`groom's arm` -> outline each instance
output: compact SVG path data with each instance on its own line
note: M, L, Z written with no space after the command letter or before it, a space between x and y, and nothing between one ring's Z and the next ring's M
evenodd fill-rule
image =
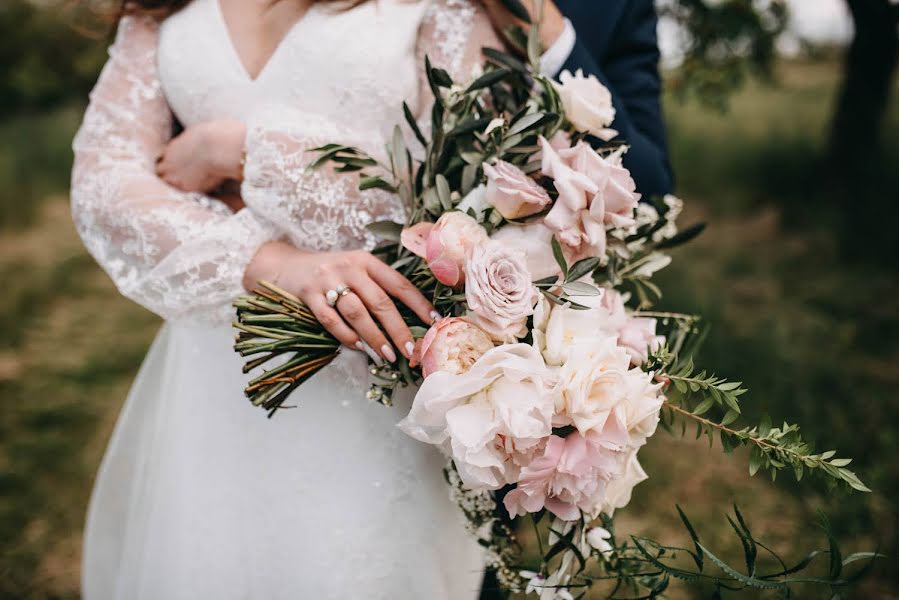
M573 72L581 68L585 74L593 74L611 91L617 115L612 126L630 146L624 160L625 165L631 172L642 194L662 194L672 191L673 179L669 163L667 142L660 101L661 85L658 69L659 53L656 34L657 17L652 0L624 0L621 17L603 54L590 46L591 31L578 29L575 44L563 68Z

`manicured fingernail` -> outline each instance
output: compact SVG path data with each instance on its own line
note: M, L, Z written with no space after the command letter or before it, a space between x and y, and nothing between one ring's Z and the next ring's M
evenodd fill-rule
M432 323L437 321L441 319L442 317L436 310L432 310L430 313L430 318L431 316Z
M395 353L393 349L391 348L389 344L384 344L381 348L381 353L390 363L396 362L397 358Z
M413 342L409 341L404 345L406 356L407 358L411 358L414 352L414 350L415 346Z
M383 363L383 359L366 343L360 340L356 345L361 351L365 352L368 356L377 366L381 366Z

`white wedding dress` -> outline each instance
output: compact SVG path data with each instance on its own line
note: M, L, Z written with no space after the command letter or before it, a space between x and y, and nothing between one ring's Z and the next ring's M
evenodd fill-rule
M85 530L82 589L87 600L268 599L476 599L483 570L483 558L442 478L443 460L434 449L404 436L396 426L410 406L411 390L390 409L365 400L366 360L350 350L291 397L297 409L280 411L271 421L243 397L242 360L232 351L231 300L240 293L243 270L261 244L279 237L313 250L370 248L375 242L364 226L375 220L403 218L397 198L382 191L357 193L355 175L304 169L311 157L305 150L327 142L346 142L379 153L385 136L402 118L401 101L423 104L420 62L425 53L459 79L467 78L492 30L469 0L373 1L342 13L317 4L289 32L259 76L251 80L236 53L216 0L196 0L164 22L125 17L75 142L72 200L74 220L87 247L125 295L165 318L122 411L96 481ZM247 207L235 214L209 198L172 189L154 175L154 161L171 136L173 116L185 126L212 119L237 118L248 123L246 178L242 190Z

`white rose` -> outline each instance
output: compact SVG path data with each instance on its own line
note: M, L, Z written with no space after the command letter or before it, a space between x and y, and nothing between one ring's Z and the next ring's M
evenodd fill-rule
M664 398L661 392L662 385L654 382L652 373L647 373L638 368L632 368L627 379L627 400L618 407L619 414L627 430L629 439L628 445L635 450L645 444L647 439L655 434L659 421L659 417Z
M467 372L458 375L439 370L425 379L415 398L409 414L399 425L404 432L418 440L440 446L452 456L463 482L471 489L496 489L517 480L521 465L527 464L543 439L551 434L551 422L554 404L555 377L534 347L524 344L507 344L493 349L482 355Z
M576 345L559 371L559 393L556 397L556 414L555 425L574 425L583 435L591 431L609 433L618 432L614 437L620 446L628 445L625 413L620 406L628 401L631 383L630 379L643 372L629 373L630 358L626 351L618 346L615 337L598 337L594 340L584 341Z
M509 343L527 334L526 322L539 298L539 293L534 285L523 256L501 242L491 241L474 247L465 266L465 296L470 311L469 318L496 341Z
M595 340L608 337L617 338L619 328L626 318L625 314L613 310L604 299L612 292L604 288L599 288L600 294L596 296L578 296L575 300L580 304L590 307L590 310L580 310L558 305L552 306L549 318L545 320L545 326L540 326L543 342L541 349L548 364L562 366L575 346L583 340ZM535 322L535 329L539 326Z
M567 69L560 74L558 89L567 118L577 130L587 132L606 141L610 140L617 135L617 131L608 128L615 119L615 111L612 100L612 96L608 89L593 75L585 77L579 68L573 76Z

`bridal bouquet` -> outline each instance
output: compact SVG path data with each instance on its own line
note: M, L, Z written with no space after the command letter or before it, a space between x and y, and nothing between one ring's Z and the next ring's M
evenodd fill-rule
M445 475L454 495L484 547L503 587L547 599L582 597L591 586L613 585L614 593L653 598L665 590L671 578L707 583L717 590L750 588L788 593L794 583L816 583L835 590L853 581L842 575L843 565L877 557L871 552L843 558L829 533L830 568L824 577L796 577L817 555L790 567L754 538L738 508L732 524L746 552L745 570L733 567L711 552L678 507L693 548L673 548L645 538L615 536L613 513L629 504L633 488L646 477L637 453L660 424L670 431L691 424L711 442L717 437L726 453L739 446L749 446L749 471L813 473L863 492L868 489L833 451L815 453L792 424L739 426L741 385L694 367L690 356L698 339L697 316L652 311L662 293L651 278L670 263L669 250L701 233L701 224L681 230L675 225L683 204L676 197L643 198L621 160L628 147L610 144L614 114L610 93L594 78L565 72L556 84L510 54L486 49L487 64L473 81L462 86L429 62L425 68L434 98L429 127L420 127L407 107L405 127L418 142L412 151L399 125L387 149L388 163L382 164L357 149L337 144L321 147L311 169L330 162L343 172L360 172L360 189L382 189L397 193L407 207L408 221L371 225L386 241L375 252L419 287L445 317L428 327L405 313L418 342L413 360L371 365L370 399L389 405L395 391L403 385L419 385L411 411L399 425L409 436L442 449L450 459ZM295 388L334 359L340 347L296 297L266 283L255 294L237 300L238 352L250 358L246 372L281 357L278 365L255 378L246 390L252 402L274 413ZM509 517L531 519L541 556L525 565ZM761 557L770 552L779 566L765 570ZM538 62L534 43L525 43L532 66Z

